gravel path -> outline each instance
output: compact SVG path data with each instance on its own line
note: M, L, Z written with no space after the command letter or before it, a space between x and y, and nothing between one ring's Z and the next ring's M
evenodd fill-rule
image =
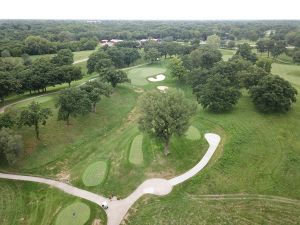
M119 225L126 214L132 205L141 197L146 194L151 194L161 196L169 194L172 190L174 186L179 184L194 176L204 168L207 164L213 155L218 146L221 139L219 135L209 133L204 135L206 139L209 144L209 147L206 153L197 165L185 173L169 180L165 179L157 178L149 179L145 181L131 194L127 198L119 200L115 199L110 200L104 197L72 186L61 182L44 178L28 176L17 175L0 173L0 178L15 180L28 181L46 184L57 188L69 194L88 200L97 204L101 206L103 202L108 202L108 209L106 210L108 221L107 225Z

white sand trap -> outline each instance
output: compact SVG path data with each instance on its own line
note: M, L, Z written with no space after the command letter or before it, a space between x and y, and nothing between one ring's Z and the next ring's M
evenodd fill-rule
M160 75L157 75L153 77L148 78L149 81L154 82L163 81L164 80L166 76L162 74L158 74Z
M157 86L157 89L164 93L166 92L169 87L165 86Z

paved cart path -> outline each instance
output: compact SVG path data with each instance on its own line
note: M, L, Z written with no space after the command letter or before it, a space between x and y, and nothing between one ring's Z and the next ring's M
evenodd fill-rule
M38 98L50 95L56 94L62 90L58 90L58 91L43 94L32 97L27 98L22 100L11 103L0 108L0 114L3 113L4 113L5 109L20 103L36 99L37 98ZM122 70L127 70L138 67L144 66L148 64L149 63L146 63L142 64L134 66L121 69ZM88 60L88 58L86 58L84 59L78 60L73 63L73 64L77 64ZM77 87L84 85L87 82L84 82L76 86ZM89 80L90 81L97 79L98 76L96 74L96 77Z
M108 204L108 209L105 211L107 215L108 221L107 225L119 225L126 214L132 205L141 197L146 194L151 194L161 196L169 194L172 190L174 186L179 184L194 176L202 170L207 164L213 155L217 148L219 144L221 139L219 135L210 133L205 134L206 139L209 144L209 148L201 160L191 169L183 174L168 180L167 179L157 178L149 179L143 182L134 192L124 199L119 200L115 199L109 199L97 194L81 189L77 188L65 183L54 180L38 177L17 175L11 174L0 173L0 178L15 180L28 181L46 184L59 189L69 194L88 200L97 204L100 206L105 202Z

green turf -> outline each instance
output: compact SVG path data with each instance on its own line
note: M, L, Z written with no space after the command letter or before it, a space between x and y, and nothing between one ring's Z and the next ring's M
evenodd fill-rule
M192 140L196 140L200 139L201 136L199 131L196 127L192 126L190 126L187 131L185 135L187 139Z
M89 220L90 216L90 210L89 206L81 202L76 202L61 210L58 215L55 222L55 225L84 225Z
M133 140L131 145L129 157L129 161L133 164L139 165L143 163L143 151L142 147L143 141L143 135L137 135Z
M228 59L230 58L235 54L236 50L224 49L218 49L221 51L223 60L226 61L230 60Z
M50 188L46 185L36 184L29 182L21 182L7 181L0 179L0 224L3 225L47 225L54 224L59 211L78 200L78 199L54 188ZM88 224L91 224L93 220L97 218L105 221L106 219L103 211L98 207L86 201L82 201L91 208L91 215Z
M232 111L220 114L216 114L205 111L199 106L196 114L192 120L201 134L213 131L222 137L221 144L208 165L202 172L183 184L175 187L170 195L163 197L146 197L137 202L128 219L127 224L199 224L200 220L205 224L299 224L299 206L276 201L247 199L203 200L201 196L207 194L256 194L280 196L300 200L300 99L293 105L291 111L285 114L262 114L256 110L247 92L243 89L243 95ZM198 141L190 141L184 137L173 137L171 141L171 153L167 158L162 154L163 144L145 134L143 140L143 165L138 169L128 161L128 151L134 138L139 134L138 125L138 114L135 109L140 93L134 92L135 87L128 84L117 87L111 98L103 98L97 106L97 112L81 117L71 119L72 125L68 127L62 122L56 121L57 111L54 107L54 98L40 104L53 108L54 115L47 123L46 127L41 127L41 141L36 142L33 130L25 127L17 130L24 137L26 154L15 168L1 166L1 170L38 175L56 178L62 173L70 175L70 184L107 196L112 195L124 198L146 179L155 177L170 178L184 172L197 163L206 152L208 145L203 138ZM39 209L25 207L27 203L45 197L37 192L27 192L22 185L18 193L26 192L27 200L23 202L22 197L15 196L13 201L21 202L14 207L0 208L0 215L7 215L7 221L18 221L14 216L30 215L34 216L46 207L47 215L52 215L52 220L48 223L33 219L28 224L38 225L54 223L53 216L58 209L71 203L61 197L66 194L53 192L50 198L51 202L42 201ZM82 173L94 161L106 161L109 174L101 186L87 187L82 183ZM272 72L289 80L300 92L300 66L273 63ZM183 90L189 99L195 99L190 88L168 77L159 84ZM167 71L165 62L160 64L143 66L144 74L151 74L154 68ZM143 86L144 91L156 88L157 84L148 83ZM139 67L128 70L134 76L140 74L141 71ZM11 196L0 196L2 202L8 202ZM19 223L13 222L4 225Z
M82 178L82 180L85 186L95 186L100 184L105 178L107 169L107 165L106 162L100 161L96 162L95 162L87 167L87 168L84 172Z
M147 77L148 77L162 73L164 73L166 69L161 67L160 63L156 64L148 65L132 69L128 71L128 76L131 80L131 84L134 85L139 86L143 86L148 84Z
M256 199L257 198L249 199L234 198L230 199L225 198L215 199L208 199L206 200L196 195L174 192L181 197L179 198L168 197L163 199L158 199L148 198L136 206L134 209L137 215L131 209L129 212L128 224L133 225L148 224L163 225L167 224L178 225L186 224L191 225L195 224L200 225L204 224L215 225L229 225L233 224L242 225L250 225L254 224L265 225L265 224L272 225L295 225L299 224L300 216L299 205Z

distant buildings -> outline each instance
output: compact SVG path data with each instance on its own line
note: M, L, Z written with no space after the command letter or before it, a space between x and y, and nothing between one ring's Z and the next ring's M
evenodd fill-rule
M121 42L125 40L118 39L114 39L108 40L104 39L100 41L100 45L104 46L105 45L112 46L120 42ZM150 38L149 39L145 39L137 40L137 42L139 42L141 44L148 41L160 42L161 40L162 39Z
M102 40L101 39L100 43L102 46L106 45L111 46L115 45L115 44L123 41L124 40L116 39L111 39L110 41L108 40L104 40L106 39Z

